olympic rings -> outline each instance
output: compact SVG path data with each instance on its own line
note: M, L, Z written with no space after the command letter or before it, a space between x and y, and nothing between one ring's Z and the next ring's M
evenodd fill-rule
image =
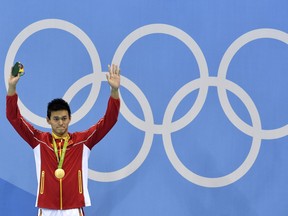
M269 38L278 40L288 44L288 34L279 30L271 29L257 29L249 32L241 36L232 43L225 53L220 63L217 77L213 77L209 76L207 63L205 57L197 43L187 34L183 31L173 26L161 24L152 24L138 28L127 36L118 47L112 60L113 63L120 65L123 57L130 46L139 39L150 34L167 34L176 38L183 42L190 50L197 62L200 73L200 78L190 81L178 90L169 103L164 114L162 126L154 124L153 112L149 103L143 92L130 80L122 75L122 86L131 92L139 102L144 114L144 120L140 119L131 112L120 95L122 103L120 112L123 114L124 118L137 128L145 133L143 144L137 156L126 166L114 172L99 172L89 169L89 177L94 180L106 182L119 180L128 176L138 169L145 160L151 148L154 134L161 134L165 151L171 163L180 175L192 183L205 187L222 187L233 183L243 177L253 165L258 155L261 145L261 139L275 139L288 135L288 125L272 130L263 130L261 124L259 113L253 101L245 91L239 86L233 82L226 79L229 64L238 50L251 41L263 38ZM252 144L249 152L246 158L238 168L225 176L214 178L209 178L198 175L194 173L182 164L174 150L171 138L171 133L179 130L191 123L201 110L204 104L210 86L216 87L218 91L219 99L224 112L232 124L245 134L252 137ZM93 43L83 31L74 25L66 21L54 19L47 19L33 23L20 32L11 45L6 56L4 77L8 79L10 67L13 63L17 52L22 43L35 32L49 28L57 28L69 32L78 38L86 48L90 56L93 67L93 73L83 77L73 84L65 93L64 98L69 101L83 88L88 85L92 84L91 92L85 102L73 115L74 124L82 118L90 111L98 96L102 81L106 81L105 77L102 72L99 55ZM226 90L228 90L236 95L243 102L249 113L252 121L252 126L242 121L233 110L227 97ZM177 107L187 94L199 88L199 92L195 102L189 111L181 118L172 122L173 115ZM19 105L22 111L23 116L35 124L43 127L47 127L46 121L42 118L29 111L19 99Z

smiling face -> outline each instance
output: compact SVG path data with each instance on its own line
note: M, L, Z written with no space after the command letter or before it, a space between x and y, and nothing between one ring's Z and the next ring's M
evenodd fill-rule
M63 137L67 135L68 131L68 127L71 120L71 119L67 110L58 110L60 111L55 111L51 112L51 115L49 119L47 116L47 121L50 126L51 124L52 131L54 134L60 137Z

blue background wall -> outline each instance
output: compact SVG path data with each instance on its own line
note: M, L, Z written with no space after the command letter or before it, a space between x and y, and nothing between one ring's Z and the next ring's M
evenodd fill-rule
M0 215L36 215L35 201L37 188L33 152L8 123L5 116L5 105L6 87L9 69L15 61L21 61L25 67L25 75L21 78L17 89L22 105L23 115L39 129L50 131L44 120L47 102L56 97L63 97L70 102L73 114L70 131L83 130L95 122L103 115L109 95L109 88L104 76L107 71L107 65L113 62L120 65L122 76L121 96L122 100L121 113L117 125L92 151L90 159L90 173L89 188L93 206L85 208L86 215L119 216L165 215L242 216L283 216L288 215L288 170L287 143L288 101L287 96L288 44L288 2L283 0L273 1L264 0L220 1L167 1L161 0L131 1L31 1L12 0L0 3L0 66L2 74L0 88L0 137Z

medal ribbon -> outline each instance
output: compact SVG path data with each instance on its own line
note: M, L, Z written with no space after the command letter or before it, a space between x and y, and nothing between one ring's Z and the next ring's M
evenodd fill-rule
M62 152L60 156L60 160L59 158L57 146L55 139L55 138L59 138L54 134L52 132L53 138L53 146L54 150L58 163L58 169L62 169L63 164L65 156L65 155L67 148L68 142L70 138L69 135L64 138L65 140L63 147Z

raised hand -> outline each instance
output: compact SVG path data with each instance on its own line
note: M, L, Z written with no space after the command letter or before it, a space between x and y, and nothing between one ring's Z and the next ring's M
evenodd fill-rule
M108 65L108 70L109 74L106 74L106 77L108 82L112 89L113 90L118 90L118 89L120 86L120 69L117 65L113 64L111 65L113 66Z

